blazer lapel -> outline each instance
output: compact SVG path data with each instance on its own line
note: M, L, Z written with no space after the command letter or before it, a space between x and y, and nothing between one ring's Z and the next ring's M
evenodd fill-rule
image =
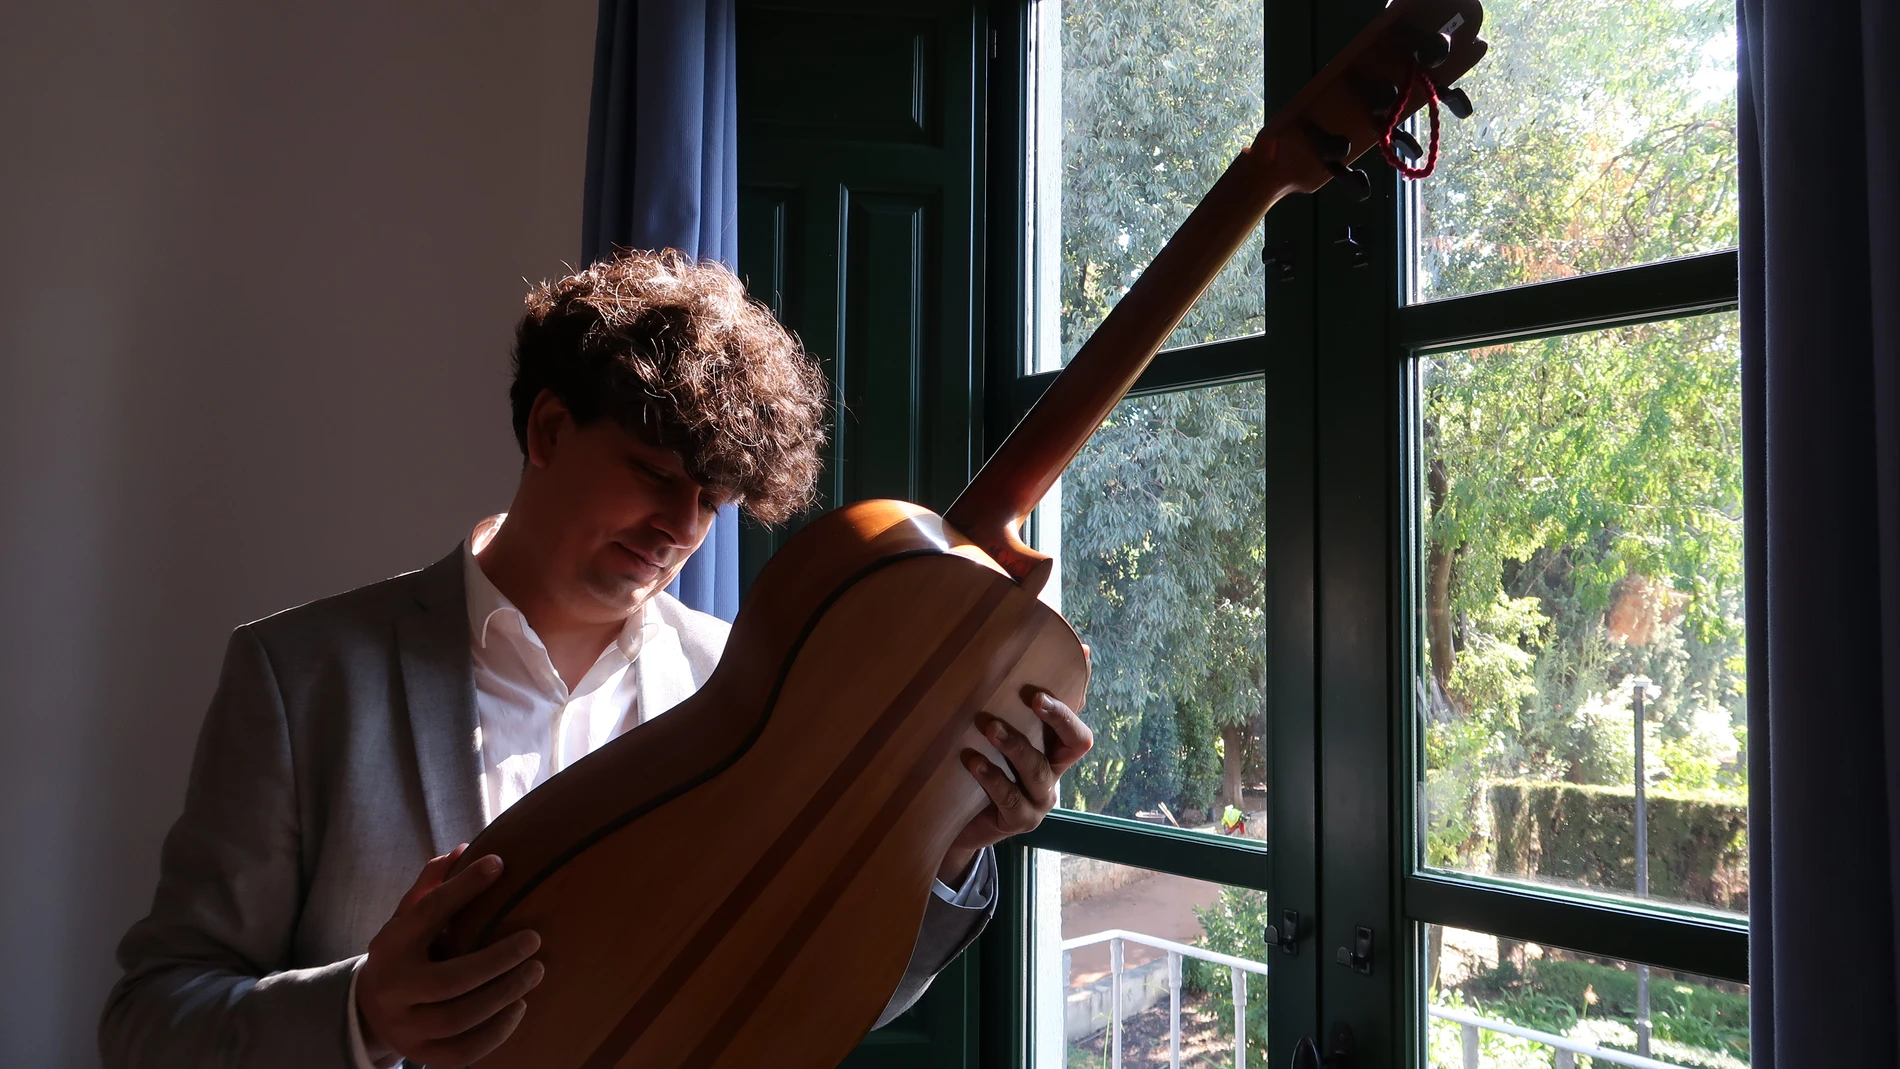
M401 674L421 785L435 851L439 855L474 837L484 824L480 790L481 764L461 546L417 575L417 608L398 623L397 638Z

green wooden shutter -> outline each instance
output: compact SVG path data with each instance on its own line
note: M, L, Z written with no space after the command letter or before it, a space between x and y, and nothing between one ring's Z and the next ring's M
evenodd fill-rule
M754 297L766 302L822 363L832 386L833 416L821 507L881 496L911 500L941 510L967 485L980 451L979 359L976 352L981 323L982 127L987 40L981 10L971 2L920 2L903 5L741 1L738 6L739 269ZM870 1038L845 1064L854 1067L962 1067L973 1064L976 1001L974 958L968 953L941 975L918 1006ZM742 589L749 584L789 531L747 527L741 543Z

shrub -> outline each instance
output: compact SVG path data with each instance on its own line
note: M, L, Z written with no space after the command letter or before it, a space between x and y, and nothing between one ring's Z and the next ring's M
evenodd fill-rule
M1268 961L1263 929L1268 922L1268 897L1264 892L1225 887L1214 905L1194 910L1204 932L1198 944L1210 950L1256 962ZM1231 971L1227 966L1189 958L1183 961L1184 988L1209 996L1209 1007L1224 1021L1234 1020ZM1247 1003L1248 1065L1266 1065L1267 997L1265 978L1256 974L1248 976Z
M1182 783L1178 801L1180 810L1210 810L1221 785L1221 757L1214 744L1219 732L1214 722L1211 707L1197 696L1179 698L1177 706L1178 733L1182 742L1181 773Z
M1149 703L1142 716L1138 731L1138 744L1118 785L1112 803L1104 809L1113 815L1132 816L1138 811L1153 809L1157 803L1174 804L1182 786L1180 763L1181 743L1173 701L1163 697Z
M1559 879L1594 887L1627 891L1635 889L1634 788L1505 780L1489 787L1498 873ZM1650 892L1657 897L1747 911L1746 801L1724 792L1678 790L1658 786L1647 791Z
M1509 963L1474 975L1460 990L1447 993L1448 1004L1471 1003L1477 1012L1557 1035L1586 1036L1607 1045L1633 1049L1639 980L1636 970L1587 960L1549 957L1531 963L1521 972ZM1747 1063L1749 1047L1749 1009L1747 996L1656 971L1650 981L1652 1036L1657 1045L1668 1044L1670 1060L1689 1066L1721 1067Z

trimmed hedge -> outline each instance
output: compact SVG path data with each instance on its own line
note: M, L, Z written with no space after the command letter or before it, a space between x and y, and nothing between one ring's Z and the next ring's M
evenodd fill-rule
M1488 792L1493 823L1496 873L1536 877L1629 892L1635 889L1634 788L1539 781L1504 781L1491 784ZM1748 906L1746 804L1720 792L1671 790L1662 786L1646 791L1650 890L1651 896L1745 912Z

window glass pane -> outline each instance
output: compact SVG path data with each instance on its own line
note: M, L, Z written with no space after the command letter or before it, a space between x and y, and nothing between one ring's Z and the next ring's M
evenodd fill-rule
M1247 1064L1264 1067L1267 1015L1265 927L1267 922L1266 893L1039 849L1033 852L1036 883L1037 980L1035 993L1036 1069L1105 1069L1109 1066L1169 1066L1177 1049L1183 1068L1224 1069L1235 1064L1236 1025L1243 1012L1248 1026ZM1120 955L1120 1063L1116 1063L1115 964Z
M1580 3L1498 0L1486 4L1483 34L1491 43L1490 55L1459 85L1468 90L1476 111L1469 121L1444 115L1441 162L1434 177L1411 185L1417 198L1414 300L1452 296L1721 249L1737 242L1736 6L1728 0L1584 0Z
M1063 777L1063 804L1071 809L1265 838L1264 676L1264 382L1252 381L1127 399L1121 402L1073 462L1038 515L1036 538L1058 561L1057 577L1044 589L1059 593L1059 607L1093 651L1092 677L1083 717L1096 734L1092 751Z
M1426 925L1426 1048L1431 1069L1533 1069L1619 1065L1614 1053L1638 1054L1666 1064L1709 1069L1743 1069L1750 1064L1748 986L1581 954L1460 929Z
M1736 314L1718 314L1451 353L1422 358L1421 560L1417 618L1421 640L1418 714L1423 741L1422 860L1428 867L1584 887L1741 913L1747 912L1747 806L1739 367Z
M1048 0L1035 8L1030 257L1033 286L1028 372L1055 370L1066 363L1264 122L1264 0L1214 0L1193 5L1146 0ZM1166 344L1173 347L1258 333L1264 328L1264 287L1260 237L1257 229Z

